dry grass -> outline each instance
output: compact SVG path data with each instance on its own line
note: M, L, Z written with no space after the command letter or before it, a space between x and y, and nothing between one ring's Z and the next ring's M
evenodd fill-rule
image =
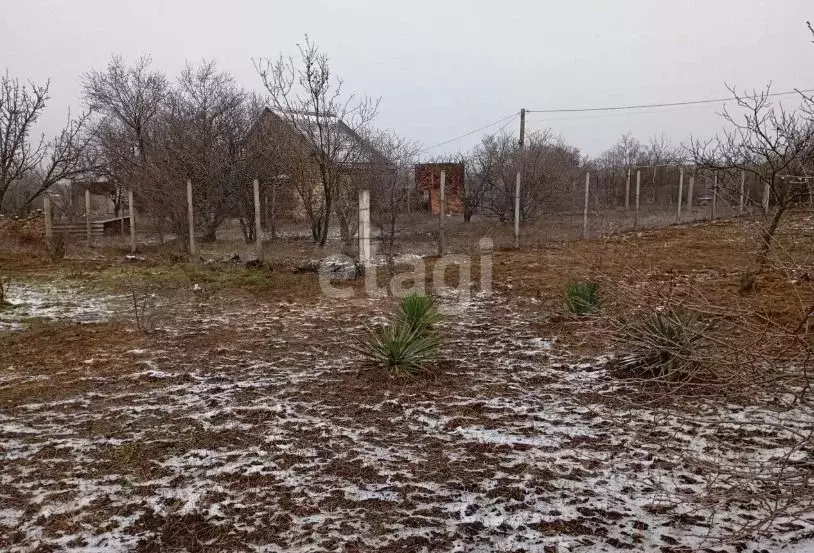
M268 269L174 259L168 249L144 249L145 261L130 263L116 245L78 253L49 267L24 255L0 253L0 264L16 279L72 279L104 291L125 292L129 276L153 284L163 304L162 320L153 334L136 333L125 317L101 324L39 322L22 332L0 334L0 410L4 441L20 458L5 465L0 495L8 512L19 510L21 522L9 526L0 516L0 549L22 551L39 531L42 550L99 545L108 549L218 551L273 544L282 549L409 551L528 549L530 543L556 552L559 542L605 550L679 551L698 544L702 532L736 533L742 523L761 514L760 505L713 480L714 471L686 455L694 438L704 437L708 455L768 455L796 443L774 426L777 406L740 397L725 407L754 427L720 428L715 413L665 407L652 396L623 388L596 357L613 345L607 318L572 319L562 313L562 288L570 278L595 279L613 291L602 312L628 317L666 299L752 313L782 328L797 326L801 311L814 300L805 272L814 275L810 249L810 214L798 213L779 241L781 254L754 296L738 296L738 273L750 262L749 222L739 221L620 234L599 240L552 243L540 238L539 247L493 252L495 301L444 305L446 345L435 378L396 383L377 372L361 372L348 343L377 315L389 311L393 301L364 298L361 279L346 284L357 292L352 301L322 299L315 274L293 272L298 263L323 253L296 239L269 244ZM797 531L785 527L772 531L782 540L796 539L814 527L804 512ZM707 507L732 518L706 529ZM462 252L477 242L457 229ZM709 505L692 503L709 487ZM228 256L231 244L215 246Z

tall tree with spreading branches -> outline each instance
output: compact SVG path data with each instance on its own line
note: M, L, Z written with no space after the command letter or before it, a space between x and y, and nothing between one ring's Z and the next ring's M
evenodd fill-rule
M33 137L34 128L45 109L49 96L50 81L44 84L24 83L7 72L0 77L0 211L7 194L22 183L27 182L21 204L24 208L30 206L31 202L61 180L78 178L93 164L87 159L89 136L85 131L89 120L89 113L82 113L78 118L70 119L63 129L49 141L42 135L38 138Z
M328 57L306 36L305 44L298 46L299 58L281 56L274 60L262 58L254 63L268 93L268 100L273 112L295 130L310 151L318 181L314 187L306 186L299 189L317 188L318 192L300 193L314 242L320 246L325 246L335 201L348 196L346 189L353 186L347 170L363 155L361 141L353 138L365 135L365 130L377 113L379 101L366 97L359 97L344 94L342 79L333 78ZM350 241L351 215L340 209L337 213L344 241Z

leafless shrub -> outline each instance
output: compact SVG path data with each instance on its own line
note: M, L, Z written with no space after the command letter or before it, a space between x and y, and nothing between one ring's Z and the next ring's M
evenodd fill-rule
M51 262L55 262L64 259L67 252L67 242L65 236L60 233L55 233L50 239L46 239L46 250L48 258Z
M142 332L150 332L154 330L157 320L157 311L156 294L146 285L136 279L132 275L128 278L129 292L134 323L137 329Z

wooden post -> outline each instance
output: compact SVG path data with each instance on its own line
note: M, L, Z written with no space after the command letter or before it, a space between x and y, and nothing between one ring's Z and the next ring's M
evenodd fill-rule
M738 214L742 216L744 211L745 195L745 185L746 175L745 171L741 171L741 178L739 200L739 207Z
M53 228L52 213L50 195L46 192L43 197L43 203L45 222L45 239L49 244L53 237Z
M583 227L582 235L583 239L587 239L588 235L588 220L589 200L590 178L590 172L586 172L584 195Z
M641 170L637 169L636 177L635 200L635 208L634 229L639 227L639 223L640 197L641 175Z
M762 205L764 213L768 214L770 205L770 196L771 190L770 183L766 182L764 186L763 196L762 201Z
M626 213L629 209L630 192L631 176L631 169L632 168L628 167L627 174L625 190L625 203L624 205Z
M360 189L358 198L359 202L359 211L358 231L359 237L359 263L366 268L371 262L370 233L370 203L369 190L365 189Z
M194 221L193 198L192 183L191 179L187 179L187 191L188 213L189 250L191 256L196 254L195 232Z
M137 248L136 241L136 227L135 216L134 197L132 189L128 189L129 222L130 224L130 243L131 253L135 253Z
M254 178L253 183L254 213L255 223L256 253L256 257L258 261L262 262L264 258L263 252L262 235L261 207L260 198L260 193L259 180Z
M676 222L679 223L681 222L682 207L683 195L684 171L684 166L680 167L679 185L678 189L677 208L677 215Z
M441 171L440 175L439 196L439 255L442 256L446 253L445 219L445 171Z
M718 182L718 172L716 171L714 172L713 187L712 201L711 214L711 218L713 221L716 217L717 211Z
M91 197L90 188L86 186L85 191L85 204L86 234L87 246L90 247L92 243L91 213Z

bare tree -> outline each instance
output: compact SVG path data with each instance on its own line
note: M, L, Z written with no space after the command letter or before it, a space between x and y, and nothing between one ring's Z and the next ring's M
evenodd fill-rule
M130 154L135 154L143 160L147 160L150 125L159 113L168 88L166 77L160 72L151 70L151 57L145 55L128 67L122 57L113 57L104 71L91 71L82 77L85 100L91 108L112 119L126 128L128 136L132 141Z
M379 155L374 156L370 164L361 171L360 180L371 192L371 210L373 223L379 230L384 253L389 259L395 254L395 240L401 229L399 221L404 209L409 187L412 186L410 174L411 164L420 150L418 144L389 131L380 131L373 134L369 139L371 146Z
M65 127L49 142L43 135L38 139L32 139L32 130L46 107L50 82L40 85L33 83L24 84L6 72L0 79L0 210L7 193L20 183L26 182L25 194L20 203L25 207L59 181L78 177L87 170L88 164L86 159L88 136L85 132L89 116L88 112L81 114L78 118L69 120ZM37 184L31 185L32 178Z
M254 63L269 95L269 102L275 114L286 122L303 139L315 166L315 172L319 181L314 192L312 183L301 183L298 187L310 225L314 242L323 247L327 239L331 215L335 208L334 201L339 196L346 198L348 187L352 186L347 170L364 155L360 143L356 138L364 134L365 129L375 116L378 109L378 100L344 95L342 79L332 78L328 57L307 36L304 45L298 45L299 59L281 56L275 60L262 58ZM344 240L349 242L351 222L356 219L341 209L337 212Z
M515 153L515 140L509 133L502 133L495 135L486 135L469 155L471 181L476 182L475 187L481 191L481 203L484 209L504 223L511 220L511 204L513 196L513 183L515 167L513 160Z
M744 276L743 285L744 291L754 288L755 280L767 263L775 235L787 210L795 199L794 190L783 176L794 175L807 176L814 157L814 121L804 114L810 112L811 104L805 96L803 113L787 110L781 105L774 105L770 99L770 88L746 95L738 93L734 88L730 89L741 115L735 114L726 109L721 114L728 126L717 138L704 142L694 139L688 148L698 167L716 170L733 170L753 175L754 179L769 193L768 205L762 206L763 223L759 238L759 249L752 267Z
M170 222L173 230L178 236L187 237L185 183L188 178L193 184L193 203L196 225L203 241L213 241L217 230L226 218L240 213L239 204L246 188L250 188L254 175L248 171L249 135L258 116L258 106L245 91L236 86L231 75L218 71L214 62L204 62L197 67L187 66L180 74L176 85L169 90L164 106L156 118L152 134L149 160L144 164L148 177L140 184L139 191L145 202L157 216Z
M96 177L114 185L113 200L116 215L121 212L125 189L132 188L138 191L140 183L144 181L145 166L151 155L150 151L155 122L164 105L168 90L167 79L162 73L151 69L151 60L149 56L143 56L128 66L122 57L113 57L103 71L92 70L82 76L83 93L86 104L98 114L94 126L94 149L101 162ZM162 221L155 218L154 223L161 234Z
M527 137L522 162L522 182L520 200L520 210L521 220L531 220L544 213L566 206L569 202L575 171L582 164L579 151L547 131L533 131ZM483 209L494 215L502 222L510 222L514 216L515 177L518 166L521 162L519 144L510 134L502 133L497 135L486 136L470 155L471 171L475 187L483 187L482 191L476 188L473 192L479 194Z

